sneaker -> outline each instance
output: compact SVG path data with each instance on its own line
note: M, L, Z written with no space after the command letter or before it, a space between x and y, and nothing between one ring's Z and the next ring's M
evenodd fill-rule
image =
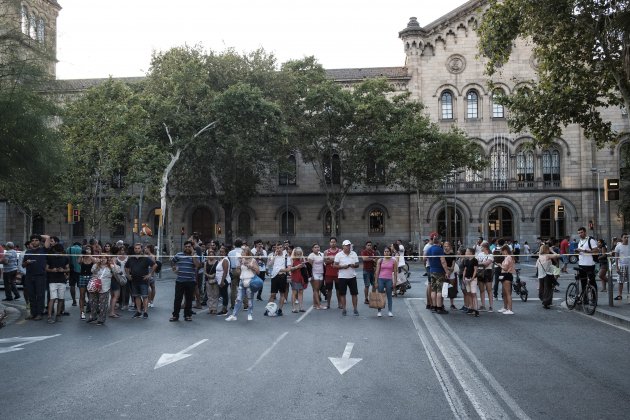
M84 312L81 312L80 318L81 320L85 320L86 318L86 316Z
M135 312L135 313L132 318L141 318L142 314L139 312Z
M247 320L249 321L253 321L253 317L252 314L248 314L247 316Z
M377 317L382 317L382 314L380 310L378 310Z
M54 324L55 322L55 320L53 318L49 317L47 319L47 323L50 324Z
M491 307L489 307L488 310L488 312L493 312L493 308Z
M506 311L506 309L504 308L499 309L497 312L502 313Z
M143 315L143 319L148 319L148 313L144 312Z
M221 311L217 313L217 316L226 316L228 313L226 309L225 309L221 310Z
M479 306L479 311L486 311L486 308L483 304L480 308Z
M450 313L446 310L442 308L439 308L437 311L438 314L447 314Z
M267 316L268 316L268 310L265 310L264 314L262 315Z
M283 312L282 309L278 309L276 315L279 316L283 316Z
M467 306L462 306L462 308L460 308L460 311L465 312L469 311L469 308L465 307Z
M129 306L127 310L130 312L135 312L136 310L137 309L133 306Z
M470 315L475 313L475 310L471 309L468 309L466 313L467 314L469 314Z
M475 310L474 313L474 315L475 317L479 317L479 311Z
M457 310L457 309L455 305L451 305L450 308L452 310Z
M233 315L231 315L226 318L226 321L230 322L233 321L237 321L237 317Z
M342 315L345 316L347 315L347 313L346 309L343 309L342 311Z
M77 306L77 302L73 302L72 305L73 306Z
M502 313L505 315L513 315L514 313L514 312L510 310L506 310Z
M148 306L149 308L153 308L154 306L153 302L149 302Z
M390 310L388 313L388 317L393 317L394 316L392 312Z
M355 310L353 312L354 316L359 316L359 313L357 309L353 309Z

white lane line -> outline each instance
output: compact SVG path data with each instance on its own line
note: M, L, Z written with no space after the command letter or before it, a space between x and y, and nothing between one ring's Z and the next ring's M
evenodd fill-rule
M467 352L463 349L459 348L451 337L452 331L447 334L446 330L442 328L438 325L438 319L444 323L439 317L439 315L430 314L426 316L425 312L419 311L419 316L424 322L429 333L439 350L451 369L452 372L477 413L482 420L487 419L509 419L513 418L503 408L499 401L495 398L482 379L468 362L463 357ZM451 392L458 392L454 388Z
M466 419L470 418L466 412L464 404L460 398L456 389L452 383L442 362L440 357L436 353L435 349L430 343L421 327L419 318L411 306L410 299L406 299L407 308L416 329L418 335L427 355L429 361L434 371L448 403L456 419Z
M113 342L103 346L100 348L105 348L121 343L125 341L126 340L120 340Z
M288 335L289 331L287 331L282 334L274 341L270 347L266 349L256 361L253 365L246 369L250 372L272 351L272 350L278 343Z
M301 322L314 308L312 305L308 310L299 317L298 320L295 321L296 324Z
M531 420L529 416L522 410L518 404L500 384L494 377L476 357L469 347L464 342L453 330L442 317L432 317L435 319L442 325L443 330L447 332L460 349L462 350L464 355L468 357L472 362L472 366L476 367L477 369L503 401L518 418L524 420Z

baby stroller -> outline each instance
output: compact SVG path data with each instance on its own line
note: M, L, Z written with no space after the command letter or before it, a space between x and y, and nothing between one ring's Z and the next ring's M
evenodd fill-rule
M412 287L408 279L408 277L403 276L404 280L403 282L399 282L396 286L394 292L393 291L394 296L400 295L404 295L406 291Z

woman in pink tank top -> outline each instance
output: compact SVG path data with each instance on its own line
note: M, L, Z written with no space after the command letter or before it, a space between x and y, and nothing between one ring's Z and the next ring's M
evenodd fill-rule
M376 267L375 274L378 284L378 291L382 293L386 292L388 305L388 316L393 317L392 308L392 293L397 281L398 265L396 259L392 257L392 249L386 246L383 252L383 258L379 259ZM379 308L377 316L382 317L381 311Z

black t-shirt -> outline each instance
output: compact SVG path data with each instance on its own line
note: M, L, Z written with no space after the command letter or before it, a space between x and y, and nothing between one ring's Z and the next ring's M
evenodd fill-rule
M81 276L91 276L92 274L92 269L93 265L92 263L86 264L88 263L80 263L81 268L80 273Z
M496 247L492 254L494 255L494 262L499 265L504 261L505 257L502 253L499 247ZM497 266L498 265L495 265L495 269Z
M444 253L445 257L444 256L447 267L452 268L454 263L455 263L456 259L453 252L449 253Z
M151 258L142 256L140 257L130 256L127 261L126 266L130 271L132 280L143 280L143 277L149 273L149 269L155 264Z
M472 276L474 272L474 267L478 266L478 262L476 258L473 257L472 259L465 259L463 263L464 269L464 277L467 278L472 278Z
M47 256L47 264L49 268L66 268L70 262L68 257L64 256ZM65 272L47 272L48 283L65 283L66 281Z

